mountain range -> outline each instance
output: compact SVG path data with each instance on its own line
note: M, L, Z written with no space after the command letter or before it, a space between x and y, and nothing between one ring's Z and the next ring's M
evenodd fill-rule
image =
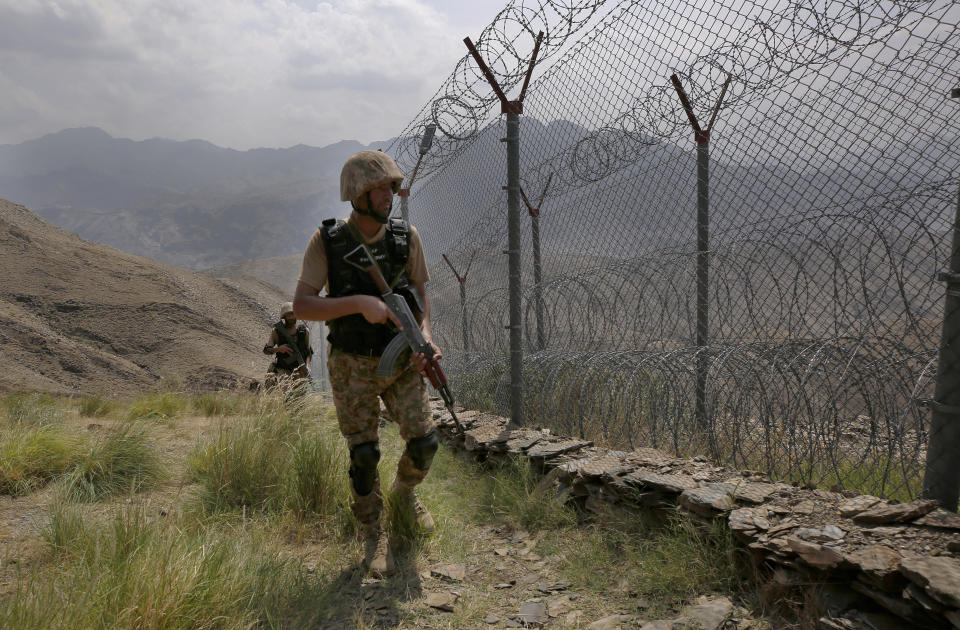
M15 145L0 145L0 197L20 203L56 225L92 240L176 266L199 269L248 259L300 254L322 218L344 214L339 197L339 172L346 158L357 151L388 145L380 142L366 146L354 141L344 141L320 148L302 145L281 149L231 150L198 140L180 142L158 138L140 141L114 138L99 128L78 128L65 130Z

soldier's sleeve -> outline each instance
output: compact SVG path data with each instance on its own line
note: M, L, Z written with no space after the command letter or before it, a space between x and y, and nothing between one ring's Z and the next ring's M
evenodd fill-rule
M314 352L310 340L310 330L308 326L305 329L306 332L305 339L307 347L307 356L311 356Z
M429 272L425 260L425 255L419 233L415 227L411 226L409 255L408 264L408 275L409 279L412 284L424 284L430 280Z
M269 354L268 350L278 345L278 339L276 331L277 330L271 329L271 333L269 338L263 349L264 354Z
M306 284L319 292L326 289L328 273L327 262L322 231L318 229L312 237L306 249L303 257L300 275L298 281Z

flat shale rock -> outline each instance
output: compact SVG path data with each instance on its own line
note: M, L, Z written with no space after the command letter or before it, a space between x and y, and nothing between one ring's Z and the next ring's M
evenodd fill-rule
M648 472L637 471L626 476L625 480L629 482L635 482L638 484L658 491L679 494L687 490L691 490L699 487L699 483L694 480L690 477L685 475L663 474Z
M845 531L834 525L827 525L822 528L799 528L793 533L800 539L810 542L834 542L842 540L847 535Z
M900 563L901 571L910 581L922 587L927 594L939 602L954 608L960 608L960 559L949 557L939 556L937 557L925 557L903 558Z
M454 582L460 582L464 580L466 575L466 569L465 564L461 563L451 564L441 565L436 567L430 571L431 575L436 578L448 580Z
M885 545L874 545L862 548L847 555L848 561L858 567L862 573L861 580L877 586L888 592L893 592L900 580L899 566L902 555L894 549Z
M464 446L468 451L473 451L482 449L495 442L504 430L506 423L506 419L501 422L492 422L481 425L466 431Z
M542 440L544 437L540 432L524 432L526 435L513 435L504 443L508 452L515 453L521 453L525 451ZM514 434L518 433L516 430Z
M548 622L549 618L546 605L540 602L528 602L521 606L518 613L517 619L521 624L530 625L542 625Z
M719 512L729 511L735 508L735 503L733 498L734 486L730 484L715 483L707 484L703 487L686 490L681 494L679 502L681 506L696 514L704 516L712 516Z
M587 626L587 630L618 630L622 627L621 623L629 621L633 618L628 615L617 615L613 615L594 621Z
M803 541L798 538L791 536L785 540L791 550L805 563L816 568L825 570L835 568L844 563L845 559L842 553L837 550L830 547L814 543Z
M860 513L875 507L884 502L882 499L869 495L859 495L848 500L841 504L838 509L841 515L846 518L850 518Z
M738 535L744 539L750 539L752 535L757 533L757 531L765 531L769 529L770 525L766 508L742 508L731 511L728 517L728 525L735 535Z
M954 512L950 512L941 508L938 508L914 522L914 524L941 529L945 529L960 530L960 515Z
M588 446L592 446L593 442L577 440L562 440L550 443L546 442L539 443L528 450L527 455L532 458L536 458L540 457L547 458L570 452Z
M713 599L706 597L701 597L696 605L685 608L681 614L681 620L685 621L688 626L705 630L720 630L733 612L733 604L728 598L724 597Z
M854 522L877 524L910 522L933 511L939 503L934 500L919 500L895 505L889 505L861 512L853 517Z
M600 477L607 476L614 477L634 470L636 466L624 462L623 457L619 455L611 453L598 457L590 457L565 463L562 467L566 467L564 471L576 472L585 477Z
M723 483L733 486L733 496L735 500L755 504L762 504L777 488L772 484L757 482L752 482L740 479L734 480L727 480Z
M454 612L453 604L457 601L457 596L448 592L434 592L427 595L424 602L429 606L445 612Z
M564 615L574 610L574 605L569 596L568 595L564 595L552 599L547 602L547 612L549 617L557 617L561 615Z
M669 464L677 458L656 449L650 448L642 447L633 451L626 456L626 461L633 464L651 467L659 467Z
M856 580L851 583L852 590L868 597L876 603L901 618L913 624L905 627L910 628L916 626L925 627L930 620L930 616L921 608L913 605L899 594L889 594Z

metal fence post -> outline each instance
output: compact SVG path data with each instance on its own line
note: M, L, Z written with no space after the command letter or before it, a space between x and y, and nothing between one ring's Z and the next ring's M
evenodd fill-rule
M398 194L401 199L401 215L404 222L408 225L410 224L409 218L408 203L411 188L419 170L423 158L431 147L436 130L436 124L429 124L425 127L419 148L419 156L413 172L407 181L407 185L398 191Z
M520 126L519 114L514 112L506 115L507 173L508 238L509 311L511 386L511 418L518 426L523 424L522 360L523 356L522 341L522 319L521 298L522 294L521 275L520 210L520 196L519 192L520 180Z
M542 351L545 347L544 323L542 293L542 267L540 243L539 218L541 207L554 173L550 173L537 206L533 206L521 186L520 193L531 217L531 226L534 264L534 292L536 323L537 349Z
M951 253L948 271L937 273L937 279L946 283L945 309L939 351L934 399L925 401L932 411L923 487L923 496L940 502L942 507L952 512L956 511L960 497L960 189L958 193L953 226ZM951 91L951 97L960 99L960 87Z
M469 342L469 336L466 306L466 289L465 285L476 251L474 250L462 277L445 254L441 255L454 274L460 286L460 300L463 350L466 355L470 351Z
M542 294L542 266L540 246L539 215L531 217L531 225L534 265L534 290L537 346L537 350L543 350L545 345L544 330Z
M507 144L507 181L508 223L508 241L509 309L510 371L511 375L510 390L510 425L523 426L522 331L521 282L520 203L520 116L523 112L522 104L544 35L542 30L538 35L519 98L513 101L508 100L496 79L485 63L468 36L464 42L501 102L501 113L506 114L506 138L501 140Z
M731 78L727 78L706 129L701 129L685 92L676 74L670 77L693 128L697 147L697 172L698 176L697 207L697 255L696 274L697 278L696 301L697 320L696 325L696 345L698 349L696 360L695 423L702 428L708 426L708 410L706 384L709 366L708 357L705 351L709 343L709 145L710 133Z

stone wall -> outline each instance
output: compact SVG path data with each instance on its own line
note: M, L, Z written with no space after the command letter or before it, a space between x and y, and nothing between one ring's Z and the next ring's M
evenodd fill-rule
M506 418L466 409L457 415L467 432L461 437L443 404L434 400L434 415L448 442L487 460L512 454L527 456L545 472L544 482L580 500L587 509L602 512L609 504L676 510L698 520L723 519L756 564L784 586L811 585L819 597L819 628L834 630L887 630L911 628L960 629L960 515L937 508L936 502L919 500L898 505L872 496L802 488L770 480L753 471L731 471L714 465L701 456L685 460L648 447L628 452L600 448L587 441L554 435L547 429L508 429Z

